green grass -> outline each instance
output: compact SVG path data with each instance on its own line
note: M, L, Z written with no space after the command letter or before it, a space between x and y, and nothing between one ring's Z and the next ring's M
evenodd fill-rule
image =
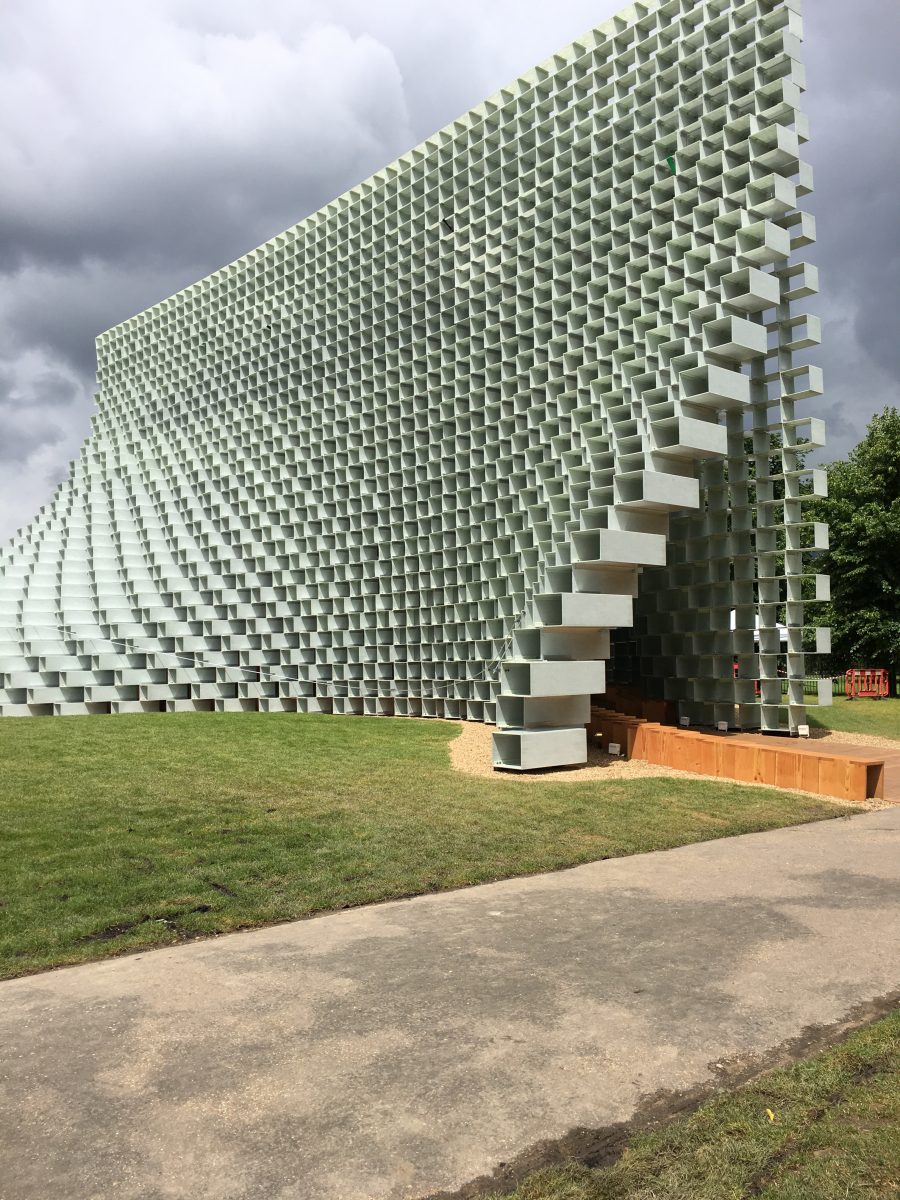
M839 815L843 810L824 800L721 783L663 779L583 784L472 778L451 771L447 749L458 728L448 723L311 716L186 714L0 721L0 977L324 911Z
M809 710L808 717L810 726L838 731L873 735L900 740L900 699L856 699L850 702L844 697L835 697L832 707L822 707Z
M538 1173L523 1183L509 1200L747 1200L889 1200L900 1193L900 1012L853 1035L847 1042L787 1069L776 1071L745 1087L719 1095L688 1117L681 1118L661 1130L636 1136L614 1166L592 1171L577 1165Z

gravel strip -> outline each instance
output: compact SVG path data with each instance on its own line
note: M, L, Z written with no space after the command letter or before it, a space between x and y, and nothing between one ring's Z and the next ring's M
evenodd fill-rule
M492 765L492 736L494 728L480 723L464 722L460 736L450 744L451 763L454 769L464 773L485 778L498 777L528 781L539 780L579 783L597 780L628 779L646 777L693 777L684 772L638 760L626 761L612 757L593 747L589 747L589 758L587 766L559 768L526 772L494 772Z

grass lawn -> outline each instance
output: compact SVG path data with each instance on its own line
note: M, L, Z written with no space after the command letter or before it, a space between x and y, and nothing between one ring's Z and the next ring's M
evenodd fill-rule
M853 1035L846 1043L792 1067L774 1072L743 1088L717 1096L694 1113L660 1130L636 1136L615 1165L594 1171L574 1166L542 1172L525 1181L509 1200L742 1200L753 1196L765 1200L887 1200L900 1194L900 1017L898 1013Z
M900 740L900 699L857 699L850 701L843 697L835 697L832 707L818 707L807 711L810 726L840 731L872 735Z
M459 728L444 722L288 715L188 714L0 721L0 977L324 911L839 815L845 810L824 800L715 782L656 779L583 784L472 778L450 770L447 745Z

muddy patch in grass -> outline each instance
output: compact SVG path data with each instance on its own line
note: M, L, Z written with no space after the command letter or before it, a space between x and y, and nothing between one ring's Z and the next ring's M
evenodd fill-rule
M454 1191L434 1192L420 1200L476 1200L514 1192L529 1176L546 1169L574 1164L597 1170L614 1165L635 1136L665 1126L695 1111L720 1091L737 1088L778 1069L787 1067L838 1044L852 1033L893 1013L900 1004L900 992L856 1006L844 1019L831 1025L809 1027L796 1037L760 1057L735 1058L709 1064L714 1078L689 1090L678 1092L661 1091L644 1099L629 1120L597 1129L575 1128L561 1138L539 1142L508 1162L499 1163L490 1175L483 1175ZM784 1147L763 1164L753 1182L759 1187L746 1195L758 1195L765 1190L769 1173L790 1150ZM829 1097L827 1104L811 1110L809 1120L820 1120L844 1100L844 1090ZM863 1068L852 1082L863 1082L867 1073L874 1073L876 1067Z
M142 916L132 921L115 923L76 939L79 944L113 941L135 929L152 924L160 924L177 934L180 939L185 940L201 937L209 936L208 931L191 930L179 925L179 919L189 915L212 912L212 905L200 904L184 911L164 917Z

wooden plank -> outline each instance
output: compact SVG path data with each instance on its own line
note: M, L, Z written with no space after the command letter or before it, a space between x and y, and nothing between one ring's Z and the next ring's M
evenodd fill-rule
M884 760L866 756L853 757L796 749L791 745L763 744L619 716L618 722L608 722L623 746L629 744L631 756L656 764L715 778L728 778L750 783L756 782L791 790L797 789L857 802L884 796L885 774Z

